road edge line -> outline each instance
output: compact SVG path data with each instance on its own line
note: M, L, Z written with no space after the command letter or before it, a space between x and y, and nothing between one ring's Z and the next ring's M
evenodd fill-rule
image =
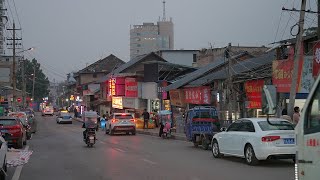
M17 166L11 180L19 180L22 170L22 169L24 165L20 165L22 166ZM29 148L29 146L27 145L24 150L28 150Z

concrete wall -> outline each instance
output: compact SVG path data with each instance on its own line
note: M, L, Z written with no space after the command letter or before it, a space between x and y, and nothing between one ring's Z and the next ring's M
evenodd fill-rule
M169 62L173 63L178 64L189 66L192 66L193 62L193 55L196 54L197 56L198 52L199 51L181 51L178 50L174 51L161 51L160 54L161 57Z
M95 81L99 80L99 79L105 75L104 73L97 73L97 75L95 79L93 76L93 72L91 75L91 73L89 74L80 74L79 77L76 78L80 78L80 81L77 81L77 85L85 84Z

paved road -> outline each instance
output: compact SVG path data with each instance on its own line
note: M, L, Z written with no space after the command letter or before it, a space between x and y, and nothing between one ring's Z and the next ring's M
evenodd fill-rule
M294 172L293 163L286 161L273 161L263 162L260 166L252 167L244 164L242 159L229 157L218 159L213 158L210 151L194 148L191 143L175 140L164 140L154 137L145 135L127 136L122 135L112 136L106 135L100 131L98 133L98 143L92 148L87 148L82 140L82 130L81 125L78 121L72 124L58 125L53 117L42 117L38 116L39 122L38 129L38 133L28 142L30 147L34 152L29 163L24 166L19 180L54 180L58 179L97 180L101 179L112 180L123 180L127 179L134 180L205 180L209 179L226 180L246 180L250 179L269 180L271 179L292 180Z

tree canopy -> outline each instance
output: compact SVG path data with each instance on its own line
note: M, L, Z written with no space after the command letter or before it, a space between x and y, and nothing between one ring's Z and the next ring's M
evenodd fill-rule
M49 89L50 83L47 77L43 72L40 65L35 58L31 60L26 59L22 61L21 60L20 65L17 74L17 88L22 89L22 66L23 68L22 63L24 63L25 70L26 86L26 93L27 91L29 97L33 96L32 95L33 83L33 79L34 67L35 69L35 80L34 97L35 101L39 102L42 101L42 97L47 97L49 94Z

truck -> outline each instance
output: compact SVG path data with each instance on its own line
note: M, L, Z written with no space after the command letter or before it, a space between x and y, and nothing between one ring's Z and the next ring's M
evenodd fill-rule
M212 138L214 134L220 132L220 124L217 111L215 107L209 106L197 106L193 108L188 110L185 115L185 127L184 131L188 140L192 142L193 142L194 146L197 147L201 145L203 149L207 150L208 149Z
M319 74L310 92L302 110L299 121L295 128L296 144L295 170L295 180L314 180L319 179L320 175L320 111L320 76ZM263 88L263 102L265 98L266 103L262 102L263 109L265 108L268 113L266 114L275 114L276 104L274 100L276 95L277 94L270 92L267 88Z

